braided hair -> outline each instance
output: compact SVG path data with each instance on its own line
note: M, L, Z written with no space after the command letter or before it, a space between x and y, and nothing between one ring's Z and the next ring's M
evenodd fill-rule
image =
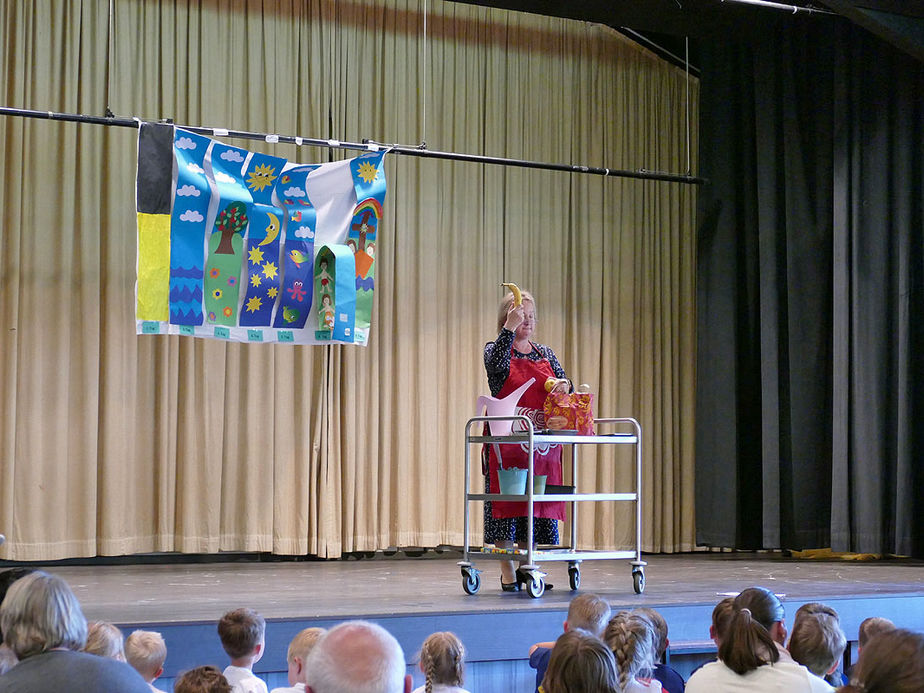
M624 690L633 678L650 675L654 665L656 646L655 628L649 620L640 614L621 611L610 620L605 630L603 640L614 654L618 670L620 687Z
M421 648L420 657L420 666L426 678L425 689L426 693L432 693L434 684L441 684L455 686L462 686L464 681L464 664L465 648L457 636L451 632L445 631L434 633L426 638Z

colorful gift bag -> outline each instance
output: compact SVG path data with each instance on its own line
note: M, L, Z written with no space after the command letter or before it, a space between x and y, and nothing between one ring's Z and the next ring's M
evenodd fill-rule
M546 424L550 429L565 430L574 430L580 435L594 435L593 422L593 394L587 393L549 393L544 403L544 411Z

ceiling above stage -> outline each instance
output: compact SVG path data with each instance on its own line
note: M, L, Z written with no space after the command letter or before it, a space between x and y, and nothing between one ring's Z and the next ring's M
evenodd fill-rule
M721 40L726 37L764 31L769 22L790 21L851 21L924 62L924 0L782 0L778 2L767 0L493 0L453 0L458 2L601 23L620 29L627 28L640 33L663 46L666 51L682 58L685 50L683 37L701 40ZM691 55L690 62L696 67L695 55Z

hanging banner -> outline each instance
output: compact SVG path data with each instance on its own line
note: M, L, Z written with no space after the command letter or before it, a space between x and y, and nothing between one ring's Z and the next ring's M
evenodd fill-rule
M136 298L136 329L138 334L173 334L245 342L280 342L302 344L341 343L368 344L374 283L375 246L385 193L383 153L368 153L346 161L305 165L226 144L173 126L144 124L139 129L136 192L138 243Z

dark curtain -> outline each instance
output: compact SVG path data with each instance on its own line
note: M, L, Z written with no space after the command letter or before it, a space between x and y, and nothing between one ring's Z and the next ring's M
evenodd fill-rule
M701 192L698 224L697 541L706 545L742 548L819 549L924 556L924 244L924 65L844 21L783 24L757 39L706 43L701 48L700 173L711 181Z

